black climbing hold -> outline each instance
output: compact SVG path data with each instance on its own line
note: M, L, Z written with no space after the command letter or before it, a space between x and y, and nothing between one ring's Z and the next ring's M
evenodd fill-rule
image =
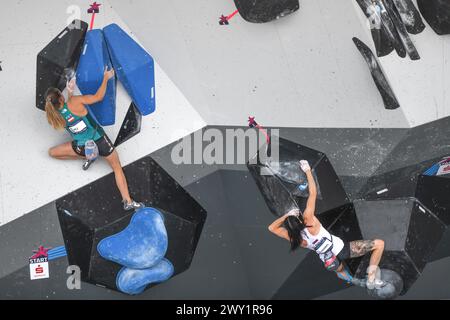
M376 0L376 8L371 0L356 0L371 24L372 31L378 30L374 33L377 35L381 32L382 36L377 37L374 41L376 46L378 45L377 52L381 51L381 57L387 53L390 53L389 49L391 44L401 58L406 57L406 51L402 43L395 26L387 9L383 1L379 0ZM388 41L388 43L379 45L378 40ZM382 51L386 50L386 52Z
M406 50L399 35L397 28L393 21L392 13L389 9L389 6L385 5L389 0L383 1L377 0L378 5L382 7L380 15L381 19L381 24L386 32L396 51L399 56L403 58L406 57Z
M37 58L36 94L36 107L42 110L46 109L45 108L44 94L49 87L55 87L61 90L65 89L66 81L66 73L70 70L75 70L78 64L79 58L81 54L85 36L88 26L85 22L79 20L75 20L60 33L42 50L38 53Z
M375 299L386 300L393 299L399 296L403 289L404 284L402 279L400 275L394 271L387 269L380 269L380 278L385 284L383 287L377 288L367 289L369 295Z
M408 33L412 34L416 34L420 33L425 29L425 25L423 21L419 11L415 6L412 0L392 0L400 16L403 23L406 27Z
M388 36L383 30L384 29L379 29L373 28L371 31L372 36L375 46L377 54L378 57L382 57L387 55L391 53L394 49L393 45Z
M366 16L371 26L370 25L373 40L375 45L378 57L386 56L391 53L394 49L394 40L389 32L381 21L381 16L375 14L373 5L371 0L356 0L361 9Z
M384 56L390 53L394 48L400 57L405 57L407 52L412 60L418 60L420 57L407 32L415 34L422 32L425 27L418 11L411 0L376 0L376 8L371 0L356 0L371 24L372 35L375 45L378 57Z
M411 39L408 34L407 28L403 22L401 17L393 1L394 0L385 0L385 6L388 13L397 31L399 37L406 51L412 60L419 60L420 56Z
M279 161L273 161L269 159L264 163L259 162L255 164L247 163L247 167L261 192L267 205L273 214L277 216L281 216L295 207L299 207L303 210L306 203L306 198L298 194L298 181L292 177L299 175L297 179L301 179L301 170L297 162L303 159L307 160L310 164L316 179L318 185L319 195L316 206L316 210L317 214L333 209L337 208L349 202L346 194L332 166L327 157L323 153L279 137ZM277 162L280 164L280 168L283 173L281 176L272 172L270 168L276 167ZM277 147L272 144L272 148Z
M405 283L401 295L407 291L420 275L434 250L438 245L445 231L445 225L432 213L424 206L414 198L406 198L395 200L369 201L360 200L354 201L355 208L362 234L364 239L383 239L385 243L385 250L379 267L397 272ZM371 255L366 255L363 259L356 272L355 277L364 279Z
M450 1L446 0L418 0L417 3L420 11L425 19L435 32L439 35L445 35L450 34Z
M122 266L102 258L96 248L100 240L124 229L129 223L133 212L124 211L121 202L121 198L115 184L114 176L112 173L57 200L56 205L59 219L68 255L69 263L80 267L83 281L104 286L116 290L116 275ZM123 168L128 178L130 193L134 199L144 202L148 207L154 207L163 213L169 241L166 257L174 266L176 275L189 268L206 218L206 212L180 185L151 158L147 156Z
M114 145L116 147L140 133L141 128L142 116L141 114L133 102L132 102L128 110L124 120L122 124Z
M235 4L240 14L246 21L254 23L263 23L271 21L275 19L281 18L298 10L300 5L298 0L255 0L251 1L245 0L235 0Z
M374 55L370 48L360 40L354 36L353 41L363 57L364 57L371 73L373 79L381 95L386 109L391 110L399 108L400 106L390 85L377 59Z
M0 61L0 71L2 71L2 66L1 65L2 61Z

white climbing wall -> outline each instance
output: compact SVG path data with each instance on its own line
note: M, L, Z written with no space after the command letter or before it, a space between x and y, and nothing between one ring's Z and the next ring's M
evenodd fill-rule
M230 0L203 0L137 1L111 0L112 5L145 45L161 57L160 62L164 69L209 124L222 125L244 125L248 115L254 115L260 123L268 126L297 127L408 127L409 123L402 110L386 111L363 58L353 44L352 37L356 36L369 44L371 39L361 23L351 0L301 0L299 11L276 21L264 24L253 24L246 22L237 14L226 27L218 24L220 14L228 15L235 10L234 2ZM139 12L146 12L147 19L138 19Z

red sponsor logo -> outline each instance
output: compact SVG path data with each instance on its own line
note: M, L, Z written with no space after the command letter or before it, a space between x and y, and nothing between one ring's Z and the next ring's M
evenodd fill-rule
M33 250L34 255L29 259L35 259L43 257L48 257L48 254L49 248L45 248L44 246L40 246L39 245L38 250Z
M38 274L42 274L44 271L43 266L42 268L39 264L35 269L35 273Z

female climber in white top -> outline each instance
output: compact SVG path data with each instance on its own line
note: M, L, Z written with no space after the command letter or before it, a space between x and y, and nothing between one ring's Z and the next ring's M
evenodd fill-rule
M378 267L380 261L384 250L384 241L379 239L371 240L361 240L346 242L338 237L331 234L325 229L315 215L315 206L317 194L317 190L310 166L306 160L302 160L299 165L305 173L307 177L309 188L309 195L305 210L302 215L299 209L294 209L277 219L269 226L269 230L276 235L290 242L292 251L302 247L315 251L324 263L326 269L335 272L339 278L352 282L353 278L347 271L343 263L346 259L359 257L371 252L370 263L367 273L367 278L364 284L369 288L371 288L383 286L383 282L379 280Z

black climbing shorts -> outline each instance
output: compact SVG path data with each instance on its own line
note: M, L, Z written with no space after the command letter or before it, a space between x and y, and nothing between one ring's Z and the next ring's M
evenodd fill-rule
M350 242L344 242L344 246L342 250L341 250L337 256L338 260L342 262L350 258Z
M103 157L106 157L110 155L115 149L112 143L109 138L105 133L102 138L94 141L97 145L99 151L99 155ZM77 141L72 141L72 147L74 151L74 152L83 157L85 156L85 147L83 146L78 146L76 142Z

